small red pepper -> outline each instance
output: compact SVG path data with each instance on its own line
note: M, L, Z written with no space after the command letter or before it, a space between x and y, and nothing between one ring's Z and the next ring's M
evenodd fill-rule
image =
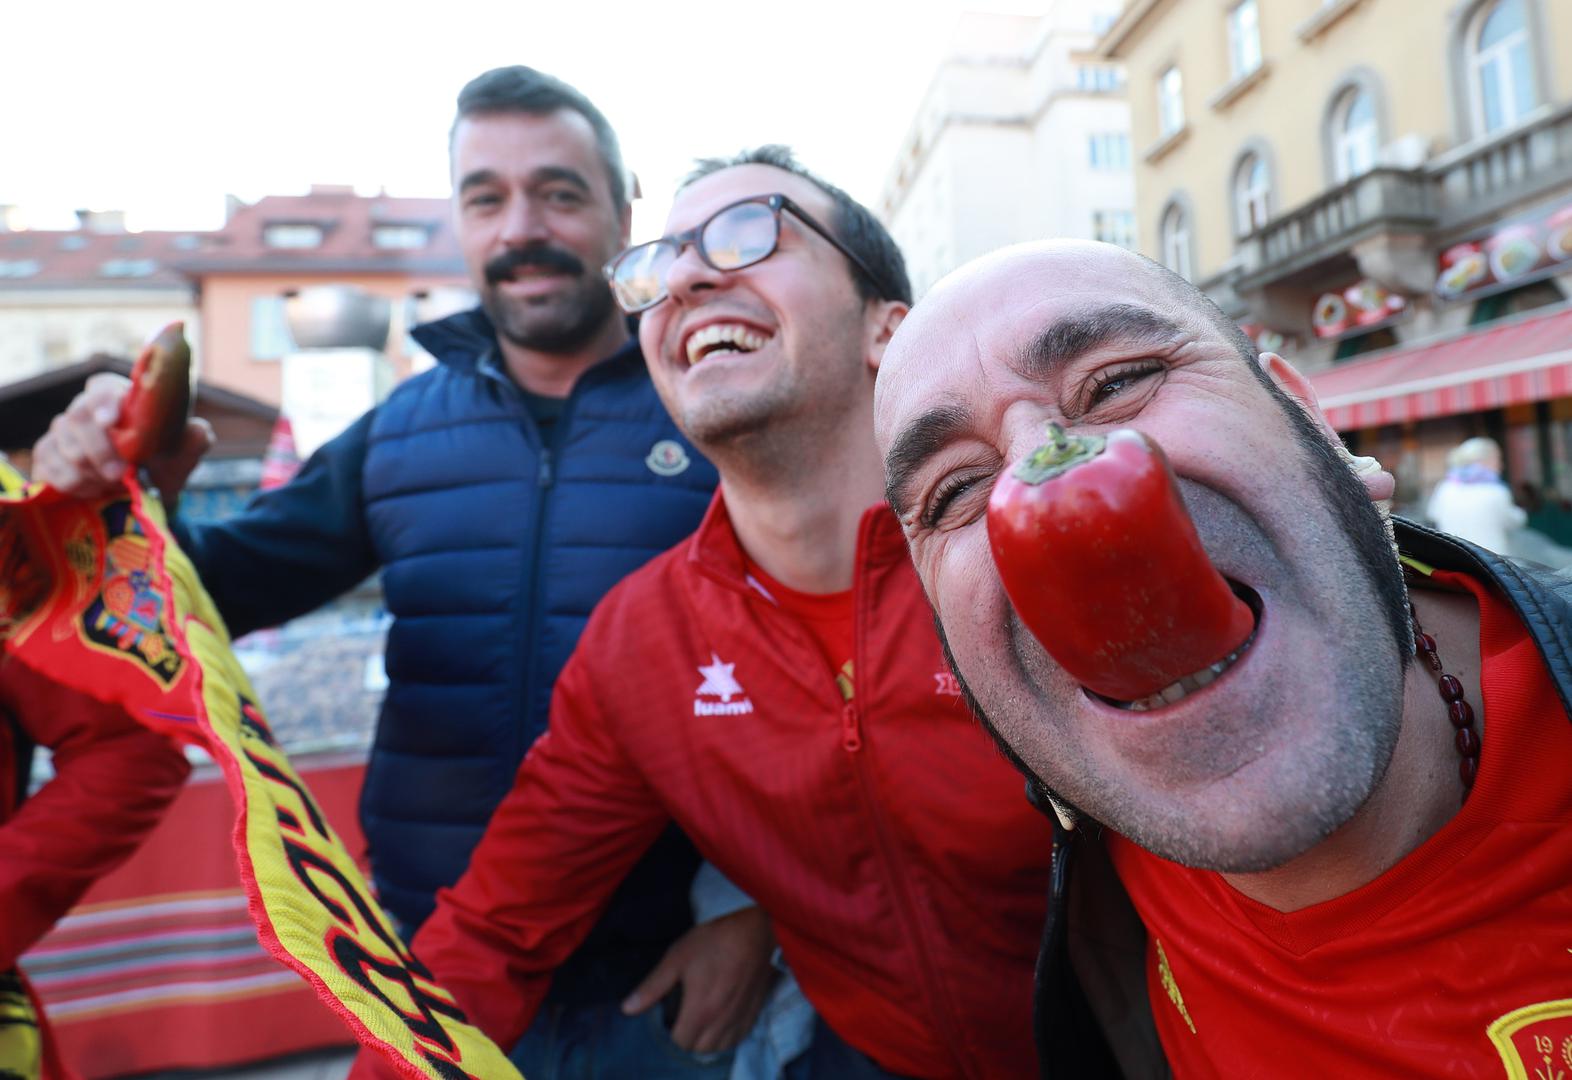
M176 321L165 326L140 352L131 372L132 386L122 401L118 417L107 433L118 455L129 464L138 465L157 454L174 452L179 448L190 410L190 350L183 336L183 322Z
M1210 563L1161 448L1136 430L1120 429L1103 436L1068 436L1056 425L1049 425L1051 440L999 476L988 507L988 530L993 557L1008 596L1027 629L1068 673L1087 688L1118 701L1138 701L1227 657L1251 636L1254 614Z

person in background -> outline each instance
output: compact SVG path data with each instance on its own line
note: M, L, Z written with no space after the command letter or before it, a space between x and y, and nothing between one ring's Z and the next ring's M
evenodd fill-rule
M1513 534L1527 523L1527 514L1513 502L1511 491L1501 478L1502 456L1498 443L1486 437L1474 437L1463 442L1447 455L1447 475L1436 485L1426 506L1426 516L1442 531L1461 537L1497 553L1513 554Z
M655 392L636 341L600 269L628 240L630 184L614 132L601 112L577 89L533 69L515 65L486 72L462 88L449 143L454 227L480 307L415 329L414 336L438 361L317 451L288 485L259 495L242 513L215 525L174 521L173 528L234 635L276 624L320 606L379 569L392 624L385 651L389 683L368 764L360 813L379 899L409 935L429 917L437 890L456 881L527 751L546 728L552 687L593 606L615 582L694 529L715 487L716 472L671 421ZM688 893L700 861L688 840L672 828L641 859L582 946L563 965L537 1023L513 1055L530 1077L723 1077L730 1047L746 1033L771 986L773 942L766 917L727 886L703 899L718 916L694 928ZM90 495L113 489L125 471L106 437L126 381L99 377L56 421L34 451L34 477L70 493ZM180 453L149 470L164 495L176 494L212 437L197 421ZM623 1012L634 990L656 985L664 992L635 999L668 1025Z
M549 733L534 746L460 883L446 892L412 947L480 1028L503 1042L530 1024L552 976L644 848L674 819L715 865L769 911L787 964L820 1018L807 1054L788 1067L787 1077L844 1080L897 1076L1007 1080L1037 1074L1028 1006L1048 883L1050 831L959 698L889 507L872 438L872 386L885 346L911 301L900 250L870 212L776 146L702 163L675 197L664 238L625 251L610 267L625 308L643 313L639 331L657 388L681 428L719 467L723 484L697 533L625 580L598 606L557 686ZM368 1049L351 1076L391 1075Z

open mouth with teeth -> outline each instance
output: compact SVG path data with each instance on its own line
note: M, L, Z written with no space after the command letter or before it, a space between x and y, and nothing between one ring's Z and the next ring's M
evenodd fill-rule
M732 323L717 323L704 327L688 336L685 347L689 366L717 356L751 353L761 348L770 340L771 336L744 325Z
M1175 704L1214 682L1246 655L1258 636L1264 609L1260 596L1250 587L1229 579L1233 590L1251 609L1255 618L1255 625L1248 638L1228 655L1205 668L1182 677L1148 697L1132 701L1119 701L1083 687L1083 692L1096 700L1125 711L1144 712Z

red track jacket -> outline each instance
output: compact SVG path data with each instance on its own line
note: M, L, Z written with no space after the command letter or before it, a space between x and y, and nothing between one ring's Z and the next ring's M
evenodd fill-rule
M884 505L868 510L860 524L855 581L855 698L846 705L813 635L748 582L740 549L719 494L697 534L622 582L598 607L556 687L548 734L535 744L464 875L414 941L417 952L478 1025L507 1047L531 1022L554 969L576 946L625 872L672 818L707 857L770 913L780 945L804 992L833 1029L888 1070L917 1077L1023 1078L1037 1073L1030 1024L1033 965L1046 905L1051 828L1024 798L1022 782L970 716L945 662L897 521Z

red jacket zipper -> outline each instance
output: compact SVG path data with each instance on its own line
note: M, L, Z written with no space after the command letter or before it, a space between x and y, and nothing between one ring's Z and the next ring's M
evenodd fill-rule
M848 753L860 756L852 761L879 847L887 880L903 921L910 930L917 957L918 975L923 984L923 995L933 1013L934 1025L960 1075L967 1075L969 1062L964 1043L955 1027L955 1018L935 974L935 967L927 939L932 928L918 918L904 877L898 871L887 826L878 796L868 772L868 759L859 755L864 743L858 700L855 696L844 703L842 713L842 746ZM859 528L854 575L854 615L853 662L855 672L865 672L873 669L863 662L864 646L863 592L871 516L865 514ZM856 692L865 692L867 687L859 687Z

